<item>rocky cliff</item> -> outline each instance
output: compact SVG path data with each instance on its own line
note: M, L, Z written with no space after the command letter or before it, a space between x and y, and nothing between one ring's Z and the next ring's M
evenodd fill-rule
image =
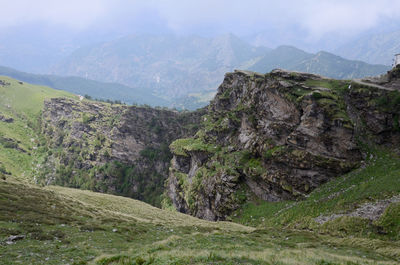
M276 201L301 198L320 185L332 178L337 177L359 166L363 158L362 143L387 145L395 148L400 142L399 124L400 108L400 92L390 91L353 82L333 80L314 75L279 70L275 70L265 75L251 72L239 71L227 74L208 110L202 121L201 127L193 137L176 140L170 147L173 154L166 192L170 204L180 211L202 218L212 220L223 220L249 198L254 197L269 201Z
M143 200L159 206L160 202L160 196L164 189L164 182L168 175L169 163L172 157L167 146L176 138L192 136L197 129L201 116L204 112L179 113L174 111L144 107L131 107L87 101L78 101L61 98L46 100L42 116L42 131L46 141L47 151L43 162L39 164L36 181L46 184L52 183L67 186L77 187L127 196Z

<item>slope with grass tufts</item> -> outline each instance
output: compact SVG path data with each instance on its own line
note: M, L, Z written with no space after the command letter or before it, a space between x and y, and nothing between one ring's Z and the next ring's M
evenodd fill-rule
M226 222L210 222L175 212L158 209L144 203L132 199L60 187L51 186L44 188L11 181L0 181L0 256L1 264L353 264L397 264L399 257L398 250L400 246L398 242L380 239L368 240L356 237L347 239L305 231L290 229L265 228L256 230L252 227Z

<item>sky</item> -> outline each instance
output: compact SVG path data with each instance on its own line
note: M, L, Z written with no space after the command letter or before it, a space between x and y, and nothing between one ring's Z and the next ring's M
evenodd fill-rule
M157 31L162 30L169 31L179 34L196 34L205 35L229 32L242 36L255 34L273 29L289 30L292 34L301 33L305 38L316 40L333 33L357 34L375 27L387 21L400 21L400 0L299 0L295 1L245 0L203 0L199 1L185 0L74 0L63 1L57 0L0 0L3 12L0 18L0 31L13 26L20 26L39 22L44 24L60 26L76 32L92 29L102 29L124 33L124 31Z
M274 48L280 45L292 45L310 52L316 52L323 50L334 52L341 45L371 33L400 30L400 0L266 0L113 0L0 0L0 4L2 12L0 16L0 63L31 70L41 71L66 54L79 47L98 42L108 41L125 35L136 34L162 34L193 35L211 37L228 33L232 33L255 45ZM25 60L31 58L32 66L27 66ZM43 58L42 54L52 53L52 57ZM35 54L39 48L42 53ZM37 58L41 59L39 64Z

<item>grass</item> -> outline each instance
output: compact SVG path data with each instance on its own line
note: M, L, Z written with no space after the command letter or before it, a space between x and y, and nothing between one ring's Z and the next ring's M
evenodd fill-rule
M347 85L348 87L350 81L342 80L327 79L317 80L308 79L307 81L306 79L305 85L308 86L315 88L319 87L326 88L333 90L337 89L345 85Z
M348 88L351 83L350 81L340 80L325 79L323 80L306 80L305 85L310 87L315 90L311 95L317 102L319 106L321 106L325 113L333 120L337 120L342 122L344 127L352 129L353 125L347 113L346 109L346 105L344 102L344 95ZM322 91L319 89L324 89Z
M188 156L187 152L198 151L202 151L212 153L216 151L217 150L217 146L210 144L205 144L201 138L182 138L184 139L179 139L174 141L170 146L172 153L182 156Z
M12 175L27 179L32 169L33 158L32 153L36 152L39 142L39 134L38 136L39 124L38 119L42 110L44 100L55 97L63 97L78 98L69 93L42 86L31 85L5 76L0 76L0 79L7 85L0 85L0 114L14 119L12 123L0 122L0 138L9 138L18 143L18 147L26 151L25 153L16 148L8 148L0 143L0 161Z
M375 244L387 244L379 249L370 249L362 245L354 246L352 240L317 234L307 231L270 229L266 228L255 230L254 228L228 222L209 222L175 212L162 210L132 199L104 194L53 186L43 188L13 181L0 181L0 258L2 264L222 264L396 264L397 258L387 249L398 247L398 243L388 243L378 240ZM26 237L10 245L4 243L10 235L23 235Z

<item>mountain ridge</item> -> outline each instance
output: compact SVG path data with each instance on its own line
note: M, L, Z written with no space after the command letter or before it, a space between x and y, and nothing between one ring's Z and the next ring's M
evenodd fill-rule
M267 54L251 67L248 69L254 71L264 73L271 71L276 68L280 68L297 71L317 74L336 79L347 79L360 78L368 76L375 76L379 73L383 74L391 68L389 66L379 65L369 65L361 61L353 61L345 59L337 55L324 51L320 51L315 54L305 52L292 46L279 46L279 47ZM289 54L291 53L296 53L295 60L285 57L285 54ZM282 61L281 57L286 58Z

